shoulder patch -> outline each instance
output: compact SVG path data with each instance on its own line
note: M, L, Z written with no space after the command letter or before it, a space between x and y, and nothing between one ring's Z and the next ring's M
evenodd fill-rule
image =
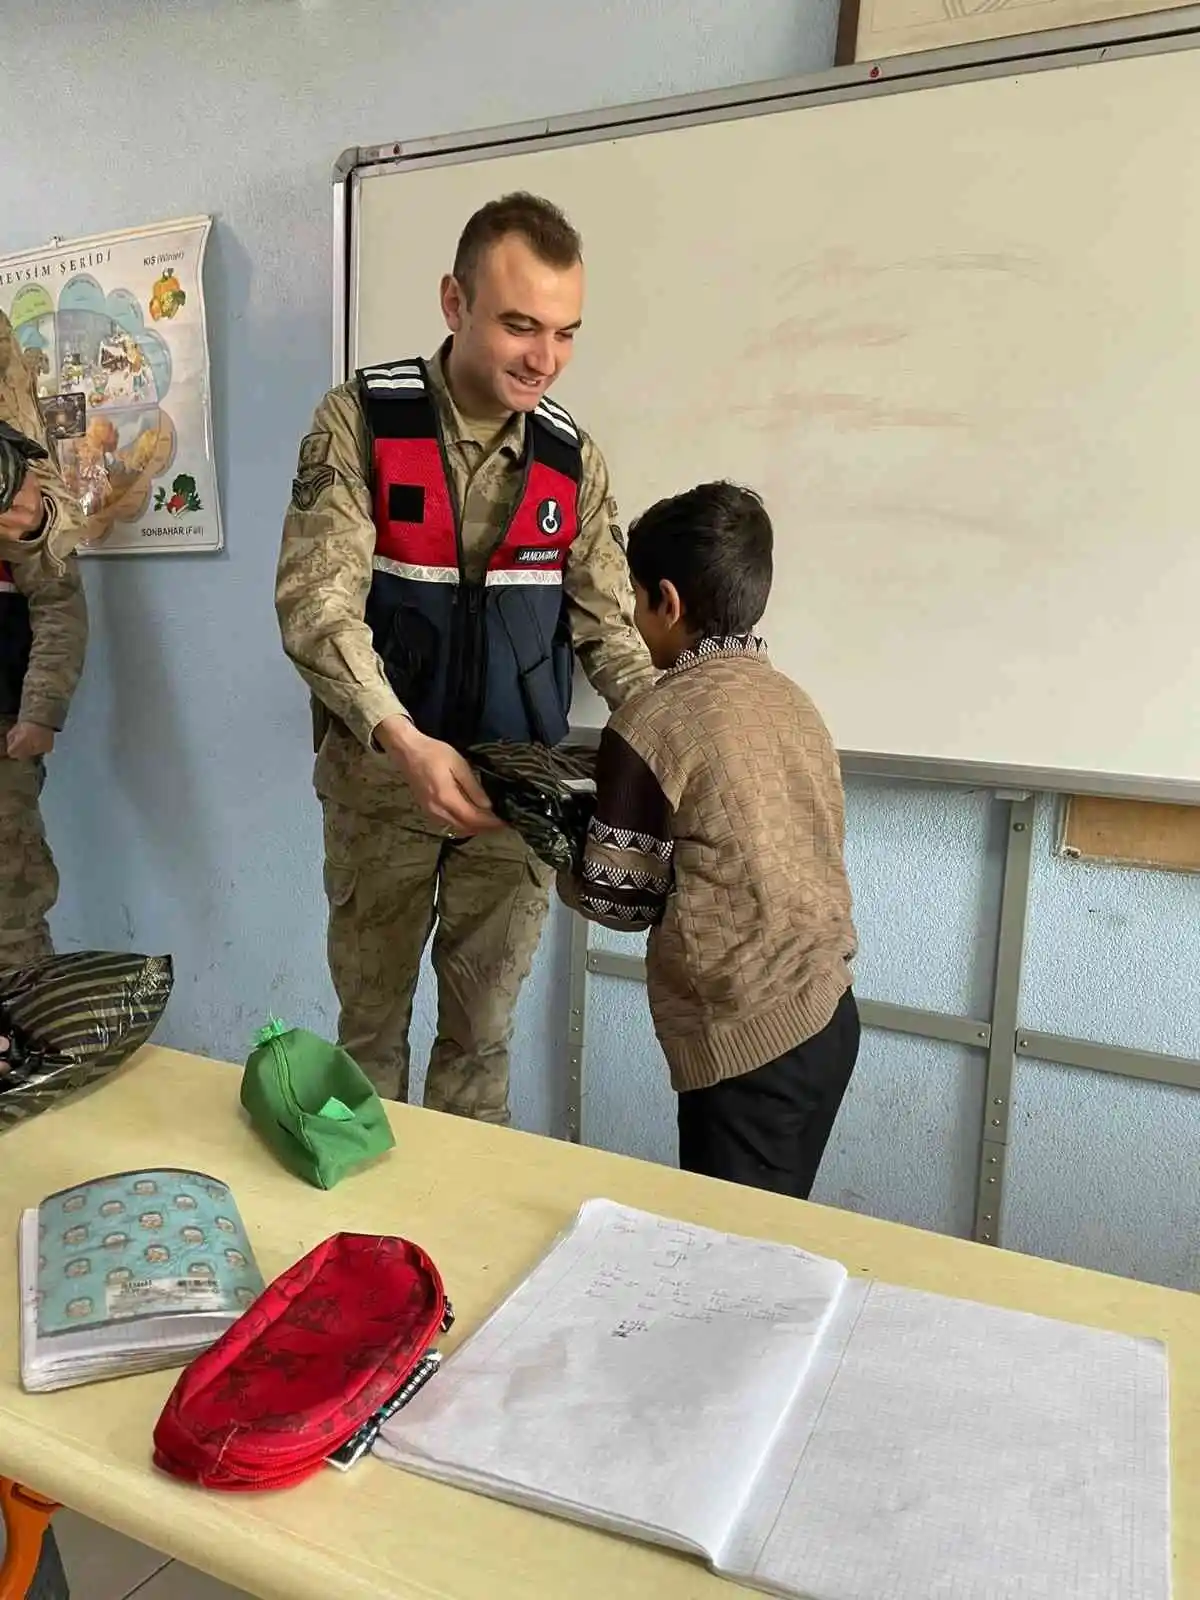
M299 449L298 468L302 472L307 468L320 466L327 462L331 449L332 437L329 432L314 432L308 434L302 439Z
M610 494L604 502L604 512L608 520L610 534L616 544L623 554L627 554L627 547L626 536L620 524L617 502L614 496Z
M306 468L293 480L292 491L292 502L298 510L306 512L312 510L323 493L334 484L336 475L333 469L327 465L320 465Z

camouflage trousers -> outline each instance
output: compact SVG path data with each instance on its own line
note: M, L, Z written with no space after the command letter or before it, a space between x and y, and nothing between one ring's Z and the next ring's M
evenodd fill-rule
M548 908L552 876L511 828L458 842L429 831L414 815L410 823L362 815L326 797L323 801L325 838L325 884L329 907L328 957L340 1004L339 1043L357 1061L384 1098L408 1100L410 1062L408 1037L422 954L432 932L432 963L438 986L438 1024L425 1085L424 1104L429 1108L499 1124L509 1123L509 1047L516 999L531 967Z
M46 838L39 801L46 777L43 760L12 760L3 754L2 735L11 724L0 723L0 971L30 964L54 953L46 918L58 896L59 876Z

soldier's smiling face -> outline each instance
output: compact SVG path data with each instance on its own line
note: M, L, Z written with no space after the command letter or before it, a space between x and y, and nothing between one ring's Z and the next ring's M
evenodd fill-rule
M581 261L565 269L544 263L519 234L509 234L490 246L476 267L471 296L452 274L442 280L442 309L454 339L448 376L457 402L469 414L487 417L532 410L569 362L582 315L584 271Z

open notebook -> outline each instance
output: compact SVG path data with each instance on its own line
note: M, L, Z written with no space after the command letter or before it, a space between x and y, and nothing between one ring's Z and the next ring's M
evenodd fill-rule
M436 1381L386 1425L374 1451L385 1460L445 1482L691 1553L741 1583L804 1600L1035 1600L1168 1600L1170 1593L1168 1414L1165 1351L1157 1343L852 1278L842 1265L784 1245L739 1238L592 1199L526 1281L448 1361Z
M24 1389L37 1392L186 1363L214 1342L262 1292L264 1285L232 1194L220 1180L193 1171L162 1169L107 1175L52 1195L20 1216L18 1241L21 1312L21 1376Z

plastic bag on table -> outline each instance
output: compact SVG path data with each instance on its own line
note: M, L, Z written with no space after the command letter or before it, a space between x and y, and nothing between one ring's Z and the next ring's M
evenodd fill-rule
M473 746L467 756L497 815L515 829L539 858L556 871L577 871L595 804L595 749L571 744L553 747L500 742Z
M174 984L171 957L100 951L80 951L53 956L29 966L0 973L0 1034L11 1041L7 1057L0 1060L0 1132L45 1110L108 1076L148 1041L162 1016Z

